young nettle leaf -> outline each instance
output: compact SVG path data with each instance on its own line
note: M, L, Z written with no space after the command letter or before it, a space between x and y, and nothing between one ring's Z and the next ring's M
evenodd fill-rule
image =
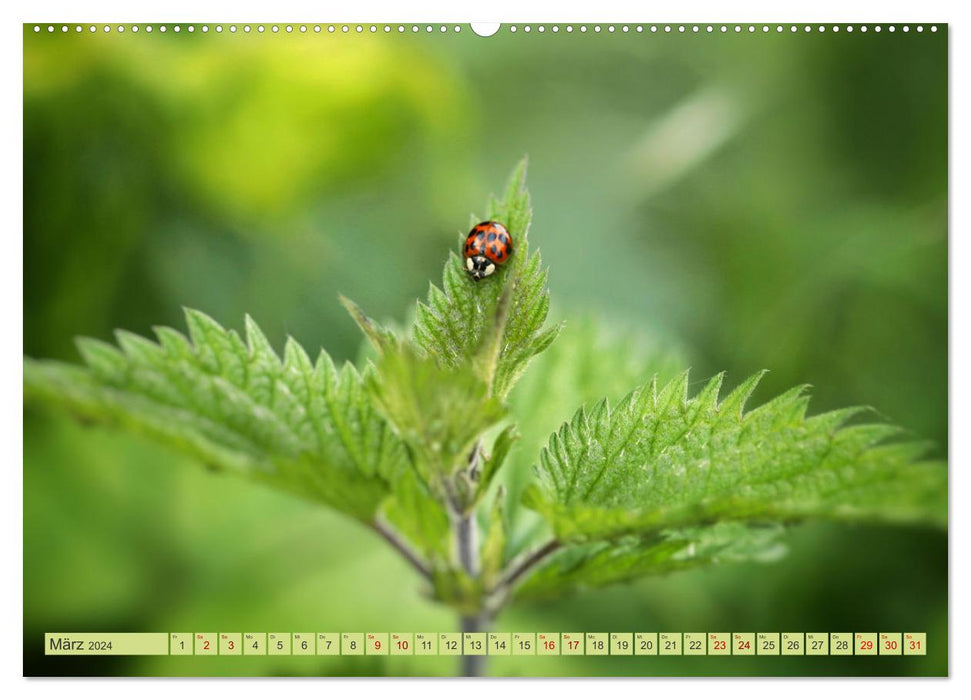
M505 499L504 489L500 488L497 492L491 509L488 527L482 548L481 559L482 578L484 586L488 589L492 588L499 579L505 560L505 549L507 542L506 531L503 514L503 506Z
M776 560L785 553L785 547L778 541L785 529L779 525L753 527L737 522L722 522L711 526L662 531L644 536L625 536L609 542L601 541L579 544L565 548L543 563L517 589L515 595L518 600L554 597L578 590L594 588L726 561L754 560L767 562Z
M324 351L314 364L295 340L288 340L282 362L253 320L246 318L246 341L198 311L186 311L190 338L168 328L156 328L159 343L125 332L118 332L120 350L100 341L84 339L78 343L87 368L25 359L25 396L62 407L87 420L111 424L148 435L200 459L211 467L238 472L305 496L314 497L361 520L370 521L406 462L406 450L369 401L360 373L350 364L338 370Z
M392 493L381 509L382 516L420 552L437 569L446 568L451 559L452 551L451 526L449 516L443 504L412 469L404 469L392 485Z
M888 439L899 435L899 429L883 424L848 425L848 421L861 410L852 408L806 418L808 398L801 386L747 413L744 405L762 375L751 377L719 403L722 375L715 377L692 400L687 397L687 372L661 389L654 381L634 391L614 406L604 399L589 411L582 409L550 439L540 458L538 483L528 490L524 499L547 519L561 541L582 541L729 520L742 521L791 520L809 517L884 521L942 523L945 518L946 471L941 463L921 460L927 444Z
M376 351L380 352L397 348L399 344L399 340L393 331L384 327L373 319L366 315L362 309L354 302L341 294L339 298L342 304Z
M408 448L414 465L426 483L438 491L444 487L444 480L468 465L470 455L480 435L503 418L505 411L501 403L489 394L487 385L476 374L441 367L435 361L420 354L410 345L404 344L394 350L384 352L377 362L377 371L368 377L368 387L377 405Z
M415 342L423 351L446 367L472 369L486 384L491 394L503 400L532 357L547 348L559 332L557 326L543 330L549 308L549 296L539 254L529 251L528 231L531 215L528 192L525 188L526 164L525 158L514 171L501 201L491 197L485 219L503 222L513 238L513 256L491 276L475 282L466 272L463 260L457 252L451 252L445 266L442 289L431 284L427 303L419 302L413 332ZM463 233L459 241L459 250L466 237Z
M521 437L515 423L507 426L498 434L493 442L491 453L482 457L482 464L476 487L475 502L479 501L484 496L497 473L504 464L507 457L514 444Z
M536 478L533 467L542 447L546 445L549 435L571 416L578 406L592 403L605 396L619 401L632 387L642 384L655 375L666 381L678 376L688 364L685 354L673 341L639 330L611 327L591 317L570 318L555 343L534 361L509 396L510 412L516 419L521 441L498 478L506 488L511 502L507 514L511 530L512 552L518 552L538 543L546 533L541 519L535 512L518 507L524 489Z

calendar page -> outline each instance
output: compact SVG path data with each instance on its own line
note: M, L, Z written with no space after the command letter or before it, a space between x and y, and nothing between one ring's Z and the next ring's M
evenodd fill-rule
M23 666L24 676L279 677L948 676L948 23L497 22L96 22L26 22L23 33Z

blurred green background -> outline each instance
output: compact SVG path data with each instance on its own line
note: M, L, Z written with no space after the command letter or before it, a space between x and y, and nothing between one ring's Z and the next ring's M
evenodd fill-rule
M549 266L554 317L596 316L607 330L625 329L684 348L696 382L727 368L729 386L762 367L771 369L756 399L806 381L814 385L814 411L865 403L947 450L947 30L912 32L681 34L508 32L484 39L463 31L292 34L76 33L24 31L24 353L75 360L74 336L109 338L116 327L150 335L152 325L183 327L181 306L201 309L235 329L250 312L279 349L287 333L342 360L359 356L359 334L336 300L340 291L379 318L404 323L468 220L526 152L535 211L531 236ZM24 417L24 661L26 674L450 674L457 668L449 658L44 658L44 631L452 631L457 624L450 612L423 597L416 576L371 533L311 504L211 473L150 443L81 426L28 407ZM498 658L490 671L508 675L943 674L947 672L947 537L938 531L814 525L792 530L789 556L776 564L733 564L507 610L496 628L511 631L927 631L929 655L922 658ZM524 439L514 468L527 469L538 446ZM577 407L563 404L549 419L551 428Z

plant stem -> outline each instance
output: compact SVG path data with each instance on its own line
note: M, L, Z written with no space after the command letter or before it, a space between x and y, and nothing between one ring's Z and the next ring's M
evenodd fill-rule
M520 563L510 567L500 580L496 587L497 591L509 589L521 578L544 559L562 546L560 542L556 540L552 540L525 556Z
M486 656L464 655L461 659L461 675L464 677L481 677L484 673ZM475 615L465 616L461 616L461 626L463 634L469 632L480 632L485 630L488 622L486 615L483 611Z
M368 525L405 558L425 579L430 581L432 577L431 571L428 567L414 551L389 528L379 521L375 520Z
M477 525L474 512L459 515L456 525L456 537L459 560L462 567L469 576L473 578L478 577L480 567L479 558ZM461 663L461 675L465 677L478 677L483 675L486 660L485 656L463 655ZM487 614L483 611L470 615L463 615L460 621L463 634L469 632L482 632L486 626L488 621Z
M458 519L456 533L459 560L462 567L469 576L473 578L477 577L479 573L478 533L474 513L462 514Z

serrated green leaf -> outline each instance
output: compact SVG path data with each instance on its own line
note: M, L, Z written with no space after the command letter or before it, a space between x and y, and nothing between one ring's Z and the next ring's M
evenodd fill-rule
M449 517L443 505L421 480L412 469L403 470L393 485L393 492L381 509L386 520L431 562L434 568L445 568L451 557L451 529Z
M462 257L453 251L446 262L441 290L431 284L427 301L418 305L413 332L414 341L423 351L447 368L457 368L470 366L487 385L491 394L503 400L531 359L550 345L558 332L558 327L542 330L549 311L549 295L546 286L546 275L538 253L530 254L528 235L531 216L528 193L525 188L526 164L525 158L514 171L501 201L491 198L485 218L504 223L514 240L513 256L491 276L476 282L465 272ZM459 240L458 251L466 238L463 233Z
M486 589L491 589L498 580L502 571L505 560L506 530L503 514L503 506L505 498L505 491L501 487L496 494L491 511L486 536L481 549L481 567L483 584Z
M511 551L515 553L537 543L544 535L542 521L534 512L518 507L523 491L532 480L535 459L553 431L580 405L589 405L606 396L613 400L621 398L633 386L643 383L655 374L666 380L674 377L686 364L685 353L672 342L640 329L608 330L601 322L591 317L567 318L557 343L535 360L509 397L511 415L516 417L522 438L517 450L509 457L509 464L498 477L509 493L509 511L507 515L512 531Z
M368 339L375 350L380 352L397 347L399 340L393 331L383 326L368 316L364 312L356 303L340 294L340 301L355 322Z
M288 340L282 362L253 320L246 317L246 342L201 312L186 310L190 339L171 329L156 328L159 344L126 332L118 332L119 351L105 343L84 339L78 343L87 368L25 359L25 397L68 410L84 419L113 425L147 435L201 459L212 468L238 472L288 491L315 498L359 519L369 522L407 462L405 449L370 403L360 375L350 365L338 372L324 352L315 367L295 340Z
M77 345L79 352L91 370L97 377L106 381L119 382L123 381L128 368L128 364L123 354L116 348L99 340L87 338L78 338Z
M441 367L432 360L421 356L407 344L385 353L378 359L376 372L370 376L367 385L377 405L401 439L408 447L414 463L425 482L436 489L444 479L466 466L475 442L483 432L503 418L504 409L497 399L488 396L486 384L473 374Z
M513 445L520 437L517 425L513 424L503 429L496 437L493 443L491 454L485 459L476 488L475 500L478 501L486 492L505 461Z
M545 516L560 539L579 541L678 528L721 520L752 521L809 518L942 523L946 517L946 470L941 463L921 461L911 441L885 442L899 430L885 424L847 425L856 408L806 418L808 398L801 386L745 414L737 391L720 404L717 399L722 377L717 375L692 399L687 399L687 372L661 388L654 381L634 391L614 406L605 401L590 413L582 409L550 439L540 458L537 483L525 493L525 502ZM755 388L750 379L739 391L746 396Z
M664 531L643 537L628 536L609 542L582 543L565 548L538 567L516 590L515 597L520 600L554 597L576 590L592 589L635 580L647 576L660 575L720 562L750 560L767 562L774 561L784 554L786 548L777 540L784 531L782 526L751 527L738 522L724 522L712 526Z

